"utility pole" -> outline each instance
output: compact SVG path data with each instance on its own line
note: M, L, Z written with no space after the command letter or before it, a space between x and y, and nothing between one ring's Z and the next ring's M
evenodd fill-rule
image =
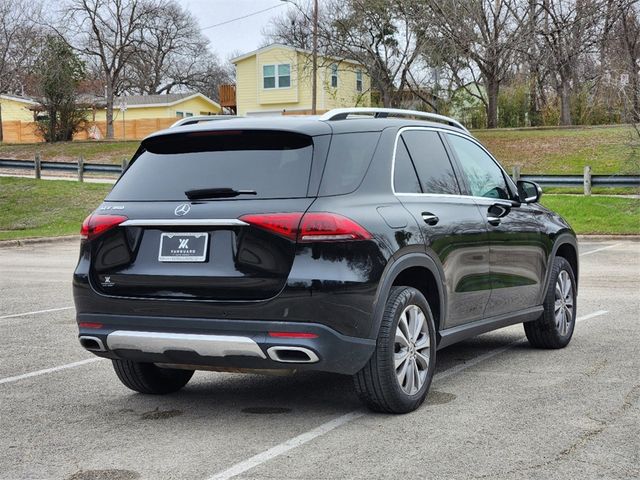
M312 40L313 44L312 53L312 97L311 114L316 116L317 110L317 71L318 43L318 0L314 0L313 19L313 35Z
M317 113L317 72L318 42L318 0L314 0L314 6L312 16L312 91L311 110L311 114L314 115ZM308 18L307 16L300 6L293 0L280 0L286 3L290 3L306 16L304 18Z

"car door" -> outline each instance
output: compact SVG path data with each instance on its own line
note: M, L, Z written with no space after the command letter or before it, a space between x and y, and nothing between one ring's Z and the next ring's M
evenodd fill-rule
M481 319L490 295L489 270L489 252L487 230L484 220L473 198L460 196L459 173L454 168L438 130L413 127L402 129L397 138L394 169L394 191L399 199L415 218L420 227L427 251L439 259L443 269L446 283L447 313L442 329Z
M501 167L480 144L467 137L447 132L446 138L458 161L467 193L473 197L481 212L489 232L490 247L491 294L485 315L487 317L514 312L535 306L541 290L546 268L546 258L544 240L539 219L542 211L537 204L521 204L518 200L515 187Z

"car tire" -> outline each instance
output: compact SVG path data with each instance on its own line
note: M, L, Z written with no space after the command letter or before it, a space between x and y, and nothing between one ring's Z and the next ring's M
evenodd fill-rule
M435 325L428 302L419 290L409 287L393 287L387 300L377 339L375 350L367 364L354 377L355 388L359 397L367 407L373 411L391 413L406 413L417 409L423 402L427 395L435 367L436 344Z
M179 390L187 384L193 375L194 371L190 370L163 368L158 367L151 363L144 363L127 360L117 360L112 360L114 369L119 379L124 385L130 389L141 393L150 394L166 394L175 392Z
M557 349L565 347L570 341L575 327L576 315L576 294L577 290L575 277L572 267L564 257L555 257L550 280L543 304L544 312L538 320L524 323L525 334L530 344L534 347L548 349Z

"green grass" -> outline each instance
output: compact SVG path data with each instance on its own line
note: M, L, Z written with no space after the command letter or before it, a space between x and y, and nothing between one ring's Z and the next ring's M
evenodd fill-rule
M585 165L591 166L594 174L640 174L640 138L629 125L589 127L476 130L472 132L500 161L510 172L513 165L520 165L523 174L582 174ZM120 164L124 158L130 159L138 147L139 141L78 141L52 144L0 144L0 158L33 159L36 152L40 152L42 160L75 161L81 154L87 162Z
M94 163L108 163L121 164L123 159L130 160L141 142L135 141L75 141L73 142L61 142L50 144L43 143L33 144L0 144L0 158L32 160L36 153L40 153L42 161L76 161L82 155L85 162Z
M594 196L586 197L581 195L577 196L565 195L543 195L541 203L564 217L571 225L578 234L640 234L640 199L603 196Z
M36 237L48 237L79 233L80 226L85 217L99 205L110 189L112 185L81 183L73 181L37 180L20 178L0 177L0 240Z
M82 183L71 181L47 180L36 180L20 178L0 177L0 240L36 237L45 237L65 235L78 233L82 220L99 205L110 189L110 185ZM579 234L640 234L640 199L603 196L593 196L551 195L547 194L542 197L542 203L563 216Z
M496 157L510 173L513 166L520 165L522 174L582 174L585 166L592 166L592 174L640 174L640 139L631 126L622 126L587 127L544 129L511 129L477 130L472 132Z

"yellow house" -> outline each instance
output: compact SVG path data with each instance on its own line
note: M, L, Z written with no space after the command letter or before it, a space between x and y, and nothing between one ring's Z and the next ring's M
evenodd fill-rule
M309 51L283 45L273 44L230 60L236 67L236 92L237 114L242 115L256 115L288 112L293 113L307 113L311 112L312 90L312 57ZM332 57L318 56L317 85L317 113L340 107L370 106L370 80L360 63L356 61Z
M11 95L2 94L0 97L0 104L2 119L3 122L15 121L30 122L34 121L34 113L29 108L37 105L37 102L29 98Z
M114 101L114 120L122 120L122 111L121 106L125 106L124 114L125 120L169 118L180 118L192 116L220 114L222 109L219 104L201 93L176 93L174 94L152 95L133 95L116 97ZM95 118L89 118L94 121L106 121L106 109L95 110Z

